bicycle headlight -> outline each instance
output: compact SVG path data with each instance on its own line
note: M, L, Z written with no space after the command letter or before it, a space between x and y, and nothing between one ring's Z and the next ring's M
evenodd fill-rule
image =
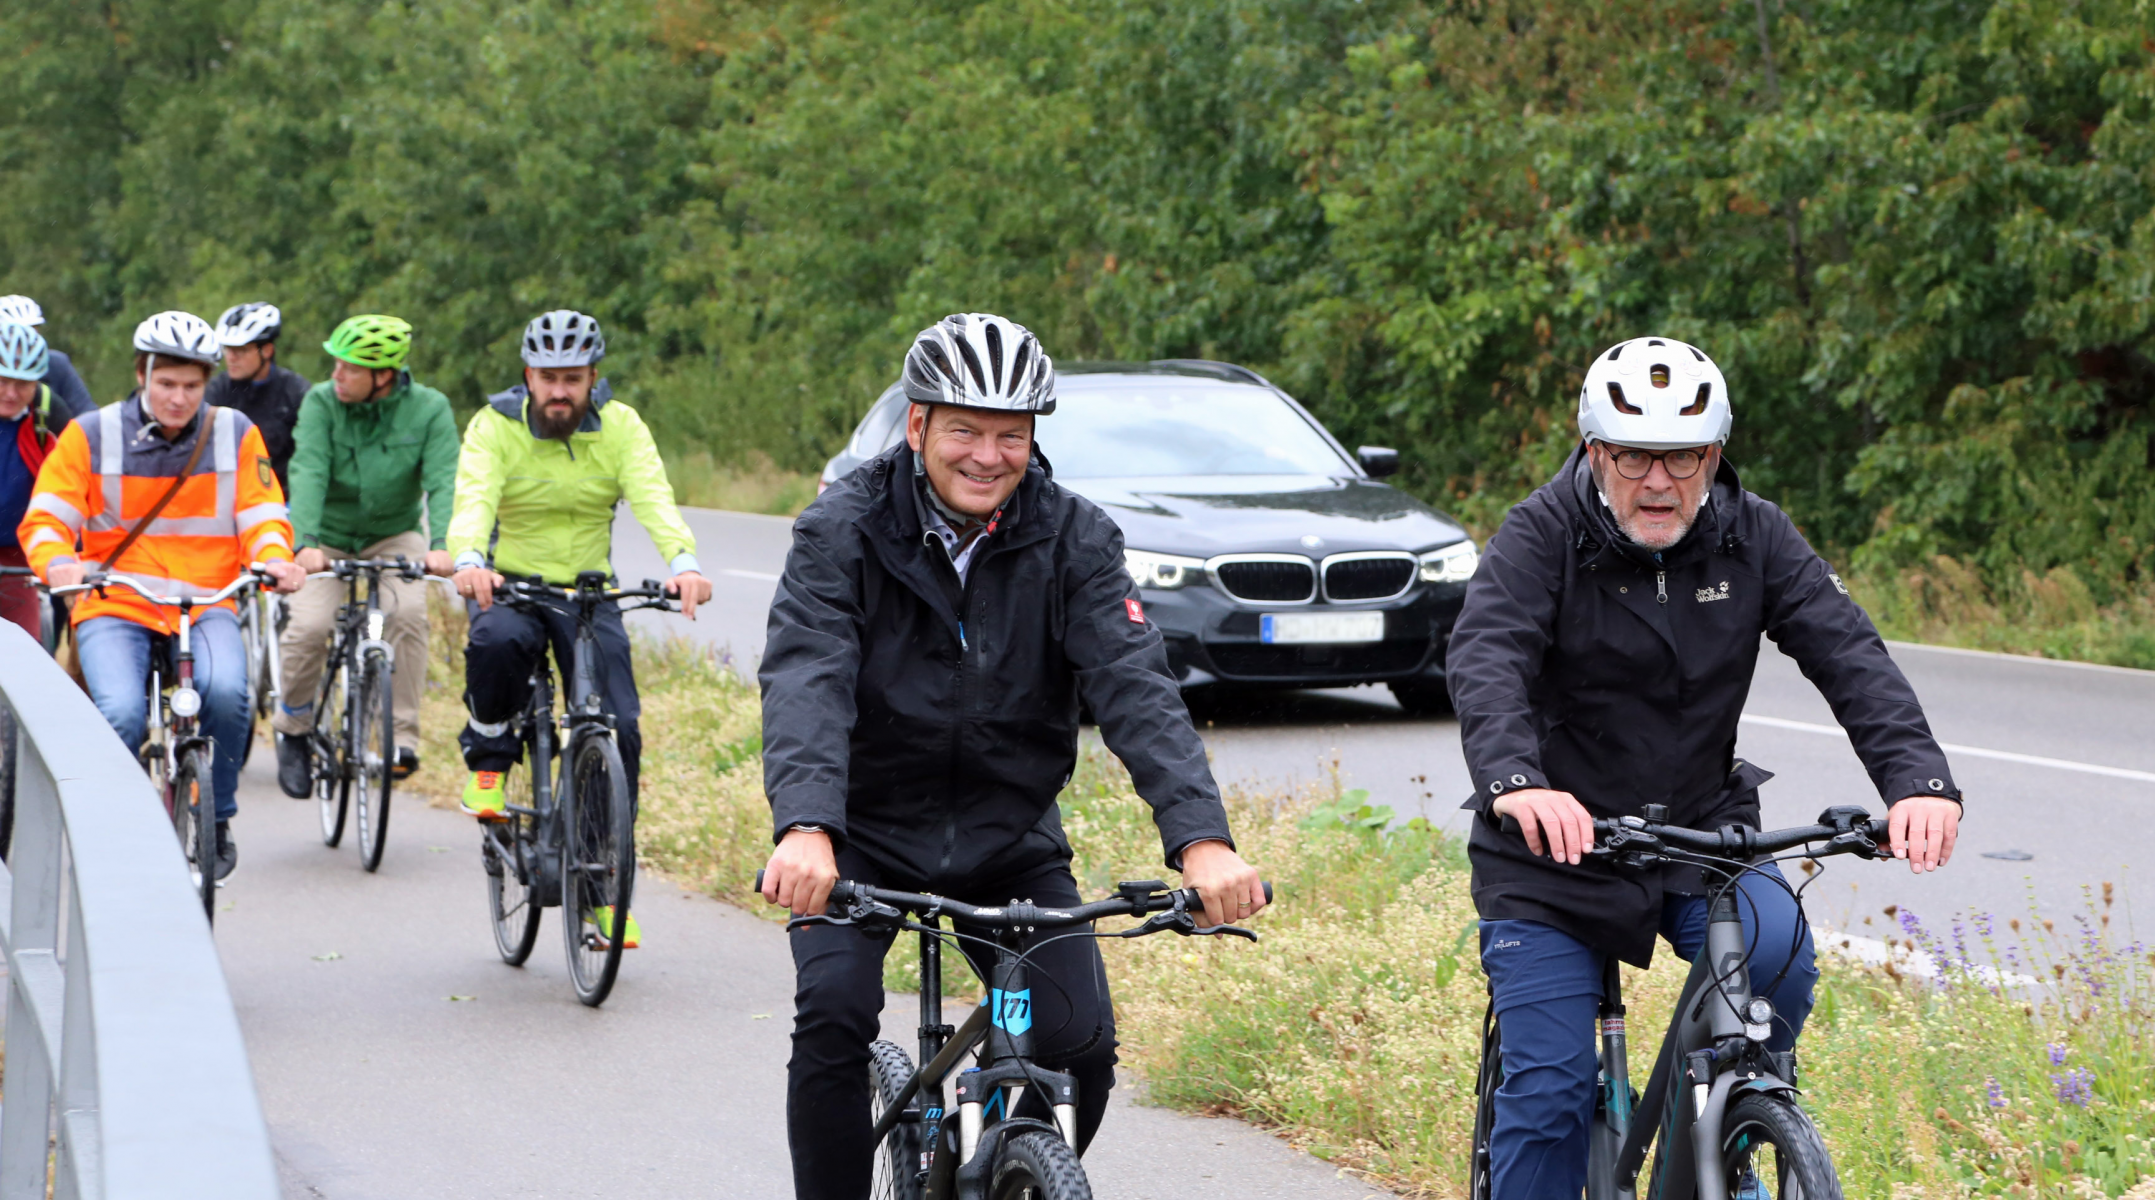
M1464 540L1419 556L1421 580L1426 583L1454 583L1467 581L1477 569L1480 557L1478 549L1471 540Z
M1132 549L1125 549L1126 568L1138 587L1168 590L1180 589L1201 580L1204 572L1204 560Z
M1741 1014L1745 1024L1745 1035L1753 1041L1766 1041L1771 1035L1771 1025L1776 1013L1771 1003L1765 996L1752 996L1744 1005Z
M170 707L174 715L185 718L192 718L201 711L201 694L191 687L178 687L170 695Z

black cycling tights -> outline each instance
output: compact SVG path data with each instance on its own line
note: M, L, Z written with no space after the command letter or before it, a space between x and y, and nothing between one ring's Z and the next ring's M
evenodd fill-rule
M797 969L796 1016L788 1074L787 1119L796 1195L801 1200L860 1200L870 1189L873 1148L870 1144L868 1047L881 1033L880 1013L884 1005L882 963L893 937L872 937L850 928L811 926L789 935ZM1087 937L1056 942L1031 959L1035 1056L1042 1065L1071 1073L1077 1085L1079 1149L1088 1145L1103 1117L1117 1062L1112 1009L1098 943ZM978 905L1000 904L1015 898L1070 907L1081 900L1067 863L1058 862L952 897ZM840 877L901 890L923 890L915 881L887 879L850 846L838 852ZM911 1054L918 1053L911 1007L894 1039ZM990 949L969 943L965 949L983 976L994 959ZM1034 1089L1029 1089L1019 1114L1047 1119L1045 1106L1033 1113ZM963 976L964 966L946 954L945 976Z

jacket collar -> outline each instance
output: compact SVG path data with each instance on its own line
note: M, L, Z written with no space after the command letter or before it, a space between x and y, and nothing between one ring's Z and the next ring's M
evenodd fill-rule
M1673 546L1658 554L1634 543L1621 530L1595 485L1583 441L1558 472L1558 496L1568 509L1576 535L1575 546L1587 562L1610 556L1646 569L1686 564L1709 554L1734 554L1745 540L1736 515L1741 513L1742 488L1736 470L1724 451L1714 480L1692 528Z
M194 416L178 436L169 439L164 436L162 428L147 408L146 397L139 391L130 396L130 402L122 410L124 416L132 419L122 424L126 448L131 451L169 447L186 447L202 427L206 415L212 407L205 398ZM131 422L133 429L126 428Z

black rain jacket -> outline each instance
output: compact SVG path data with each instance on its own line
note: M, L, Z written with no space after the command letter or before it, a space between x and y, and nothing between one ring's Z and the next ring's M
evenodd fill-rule
M759 676L763 698L765 785L773 812L774 840L797 822L821 826L899 879L941 892L1071 857L1055 800L1075 764L1081 693L1109 747L1129 768L1138 792L1151 804L1170 866L1193 841L1231 838L1215 781L1168 665L1162 635L1142 614L1115 523L1094 504L1056 485L1043 460L1037 459L976 550L963 586L948 553L925 525L912 451L902 444L835 483L801 515L771 610Z
M289 465L294 452L294 435L301 402L311 385L307 379L296 372L273 363L268 376L259 382L234 380L228 373L218 372L212 377L206 390L206 401L211 404L233 408L247 415L261 432L276 476L288 503L290 498Z
M1468 843L1476 905L1483 918L1540 921L1643 968L1650 960L1665 891L1704 892L1697 868L1629 872L1592 859L1573 866L1530 854L1519 831L1504 832L1488 808L1503 792L1543 786L1574 794L1597 818L1637 815L1646 804L1667 805L1673 822L1688 827L1759 826L1757 787L1772 774L1734 756L1739 721L1765 634L1773 639L1824 695L1887 804L1921 793L1961 799L1913 691L1864 612L1779 507L1744 490L1725 458L1691 532L1657 557L1622 535L1593 483L1582 446L1555 477L1508 513L1472 579L1449 646L1447 671L1475 793L1463 807L1479 812Z

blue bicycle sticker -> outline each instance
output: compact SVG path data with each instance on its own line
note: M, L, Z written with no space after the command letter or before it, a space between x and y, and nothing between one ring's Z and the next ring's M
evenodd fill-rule
M1013 993L993 989L990 998L992 1024L1012 1036L1028 1032L1032 1023L1030 989Z

